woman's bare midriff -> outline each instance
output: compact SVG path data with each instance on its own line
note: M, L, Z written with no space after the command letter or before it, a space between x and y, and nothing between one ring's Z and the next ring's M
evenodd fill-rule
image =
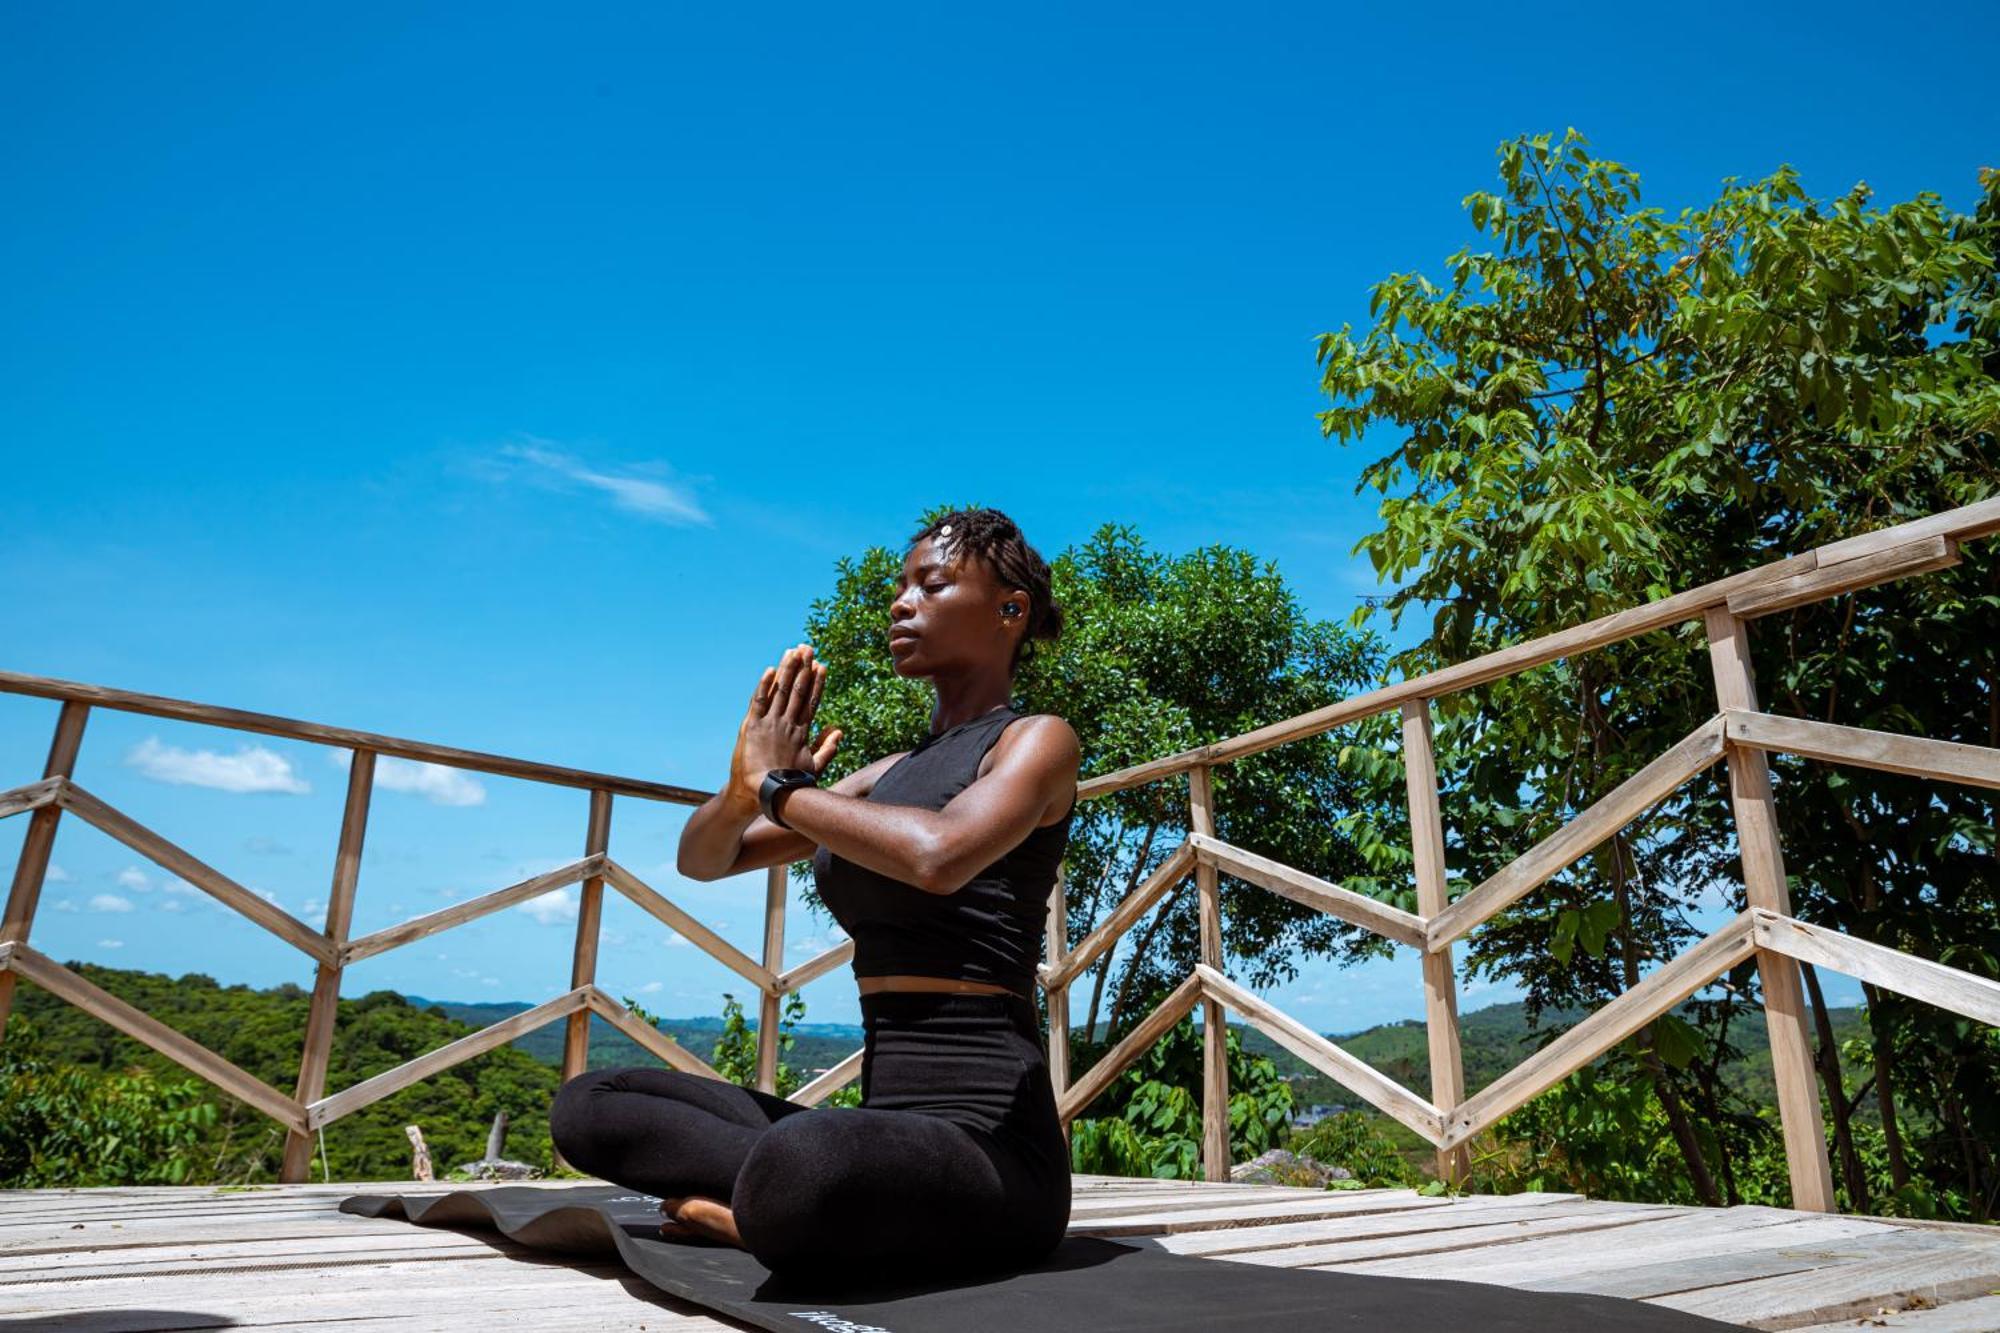
M917 975L890 975L861 978L856 981L861 994L871 994L886 990L903 991L937 991L1012 994L1011 989L1001 984Z

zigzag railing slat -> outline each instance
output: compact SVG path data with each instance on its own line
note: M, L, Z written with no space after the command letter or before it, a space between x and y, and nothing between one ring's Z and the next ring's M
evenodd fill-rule
M814 1106L831 1093L853 1081L860 1073L865 1054L865 1046L855 1050L819 1076L793 1092L788 1099L802 1105Z
M1719 716L1707 722L1501 870L1429 920L1427 948L1446 947L1574 863L1721 757L1724 751L1723 721Z
M673 1068L727 1082L723 1075L667 1034L642 1021L625 1006L593 983L584 986L588 1010L602 1017L640 1046Z
M1591 1061L1755 952L1748 911L1642 979L1640 983L1585 1019L1447 1114L1442 1148L1464 1142Z
M823 952L807 962L775 976L774 989L778 995L790 994L852 957L855 946L852 940L848 939Z
M72 782L64 782L58 800L65 809L215 898L318 961L326 964L336 961L336 947L323 935L284 911Z
M1822 966L1902 995L1909 996L1990 1025L2000 1026L2000 982L1852 937L1844 933L1759 909L1752 909L1753 928L1756 945L1806 963Z
M1766 583L1730 595L1724 605L1739 618L1752 619L1917 574L1956 565L1961 560L1956 540L1935 535L1844 562Z
M235 1097L291 1129L305 1129L306 1113L300 1105L247 1071L22 943L7 944L0 964L163 1055L228 1094Z
M65 779L58 777L51 777L0 793L0 818L30 812L56 801Z
M1426 940L1424 919L1301 870L1203 834L1191 833L1188 839L1197 857L1243 880L1396 941L1422 948Z
M589 856L572 863L451 906L351 940L341 951L342 964L351 964L452 928L599 873L604 857Z
M1988 788L2000 788L2000 750L1976 745L1907 736L1745 710L1727 710L1724 715L1727 740L1741 745L1913 776L1931 777Z
M1190 1011L1202 996L1202 979L1191 972L1161 1003L1110 1050L1102 1055L1096 1063L1058 1099L1059 1118L1066 1125L1108 1087L1140 1055Z
M771 992L777 988L777 978L771 971L742 952L617 862L607 858L604 865L605 879L637 905L764 991Z
M308 1129L317 1129L415 1083L492 1050L586 1006L587 988L579 987L568 992L311 1103L305 1109Z
M1103 952L1113 947L1121 936L1139 921L1160 899L1181 882L1193 867L1195 859L1193 847L1184 841L1158 865L1142 884L1127 894L1103 922L1093 929L1072 949L1066 951L1058 963L1038 965L1038 977L1050 990L1061 987L1090 967Z
M1215 969L1199 962L1194 968L1206 991L1256 1028L1381 1111L1393 1117L1434 1145L1443 1137L1443 1112L1435 1105L1240 986Z

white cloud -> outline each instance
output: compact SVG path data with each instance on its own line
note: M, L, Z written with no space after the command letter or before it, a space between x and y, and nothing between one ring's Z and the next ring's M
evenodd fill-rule
M310 791L310 784L295 774L289 759L260 745L244 745L232 756L208 750L191 751L163 744L151 735L127 752L125 762L153 780L180 785L192 785L239 793L273 791L300 794Z
M500 984L498 978L491 976L486 976L481 979L481 984L485 986L496 987Z
M664 983L658 980L654 980L646 983L637 988L637 994L651 994L656 993L664 989Z
M607 495L616 508L661 522L713 526L713 521L687 488L645 476L617 475L596 470L577 457L550 446L550 442L530 439L528 443L502 446L500 454L528 465L530 478L541 484L554 486L579 485ZM647 471L664 472L665 464L653 463L641 465Z
M376 761L374 785L383 789L418 794L435 804L454 806L475 806L485 803L486 789L462 770L438 764L381 756ZM340 749L328 753L331 764L344 770L351 766L351 751Z
M300 910L303 915L310 916L318 915L326 910L326 902L312 897L303 903Z
M47 866L45 878L47 883L65 883L74 882L74 875L59 864L51 863Z
M126 913L134 910L134 906L130 899L114 894L97 894L88 901L88 906L91 911L109 913Z
M202 895L202 891L183 879L176 877L168 879L163 886L164 892L171 896L197 897Z
M151 882L147 875L136 866L128 866L116 874L116 882L122 887L132 891L147 892L151 890Z
M578 920L579 902L575 886L567 886L543 894L516 905L516 909L530 915L541 925L573 924Z
M668 934L665 938L666 947L692 947L690 941L678 934Z
M180 913L186 910L185 905L179 899L169 898L160 901L157 905L158 910L170 913Z
M97 941L97 948L114 949L123 948L124 942L118 939L107 938Z
M53 904L54 910L69 913L75 913L80 910L73 900L65 898L57 901Z

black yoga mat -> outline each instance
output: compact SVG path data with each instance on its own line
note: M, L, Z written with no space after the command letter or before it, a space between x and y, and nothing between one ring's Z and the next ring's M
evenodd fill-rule
M660 1239L659 1199L609 1184L553 1189L502 1186L429 1196L355 1195L342 1201L340 1211L444 1227L494 1228L515 1242L553 1252L619 1255L632 1271L668 1293L764 1329L790 1333L1049 1333L1072 1329L1084 1333L1208 1333L1212 1330L1322 1330L1465 1329L1485 1333L1709 1333L1741 1327L1616 1297L1525 1291L1489 1284L1292 1269L1173 1254L1141 1237L1118 1240L1072 1234L1036 1266L981 1278L946 1280L808 1280L774 1275L747 1252L721 1242Z

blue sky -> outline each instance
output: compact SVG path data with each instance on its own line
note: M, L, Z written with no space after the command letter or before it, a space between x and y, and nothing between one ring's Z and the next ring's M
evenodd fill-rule
M839 556L901 541L928 504L998 505L1049 555L1117 520L1169 552L1226 541L1276 561L1312 614L1344 618L1374 583L1350 549L1372 516L1352 483L1367 454L1319 438L1314 335L1367 317L1367 286L1395 270L1431 270L1472 236L1459 200L1492 184L1501 139L1576 125L1671 210L1790 161L1822 196L1865 178L1885 201L1930 189L1969 205L1978 166L2000 164L2000 113L1977 73L2000 28L1988 6L1691 6L1660 14L1598 6L1499 15L1489 6L866 7L504 6L0 6L5 318L0 321L0 561L10 574L0 668L225 704L708 789L721 780L749 685L801 631ZM325 749L99 711L89 726L78 781L298 915L323 911L345 774ZM371 930L575 858L583 840L583 793L399 771L377 791L354 928ZM311 979L305 958L74 820L65 820L32 943L50 955L265 985ZM540 1001L567 986L572 928L560 901L508 912L353 967L344 990ZM599 979L671 1016L714 1013L739 980L612 895ZM620 801L612 853L754 955L763 876L692 885L671 874L680 810ZM1414 956L1344 972L1316 963L1271 998L1321 1031L1421 1013ZM55 706L0 694L0 788L39 777ZM806 989L810 1021L857 1018L844 968ZM794 902L788 966L832 942ZM0 865L11 865L26 820L0 823Z

